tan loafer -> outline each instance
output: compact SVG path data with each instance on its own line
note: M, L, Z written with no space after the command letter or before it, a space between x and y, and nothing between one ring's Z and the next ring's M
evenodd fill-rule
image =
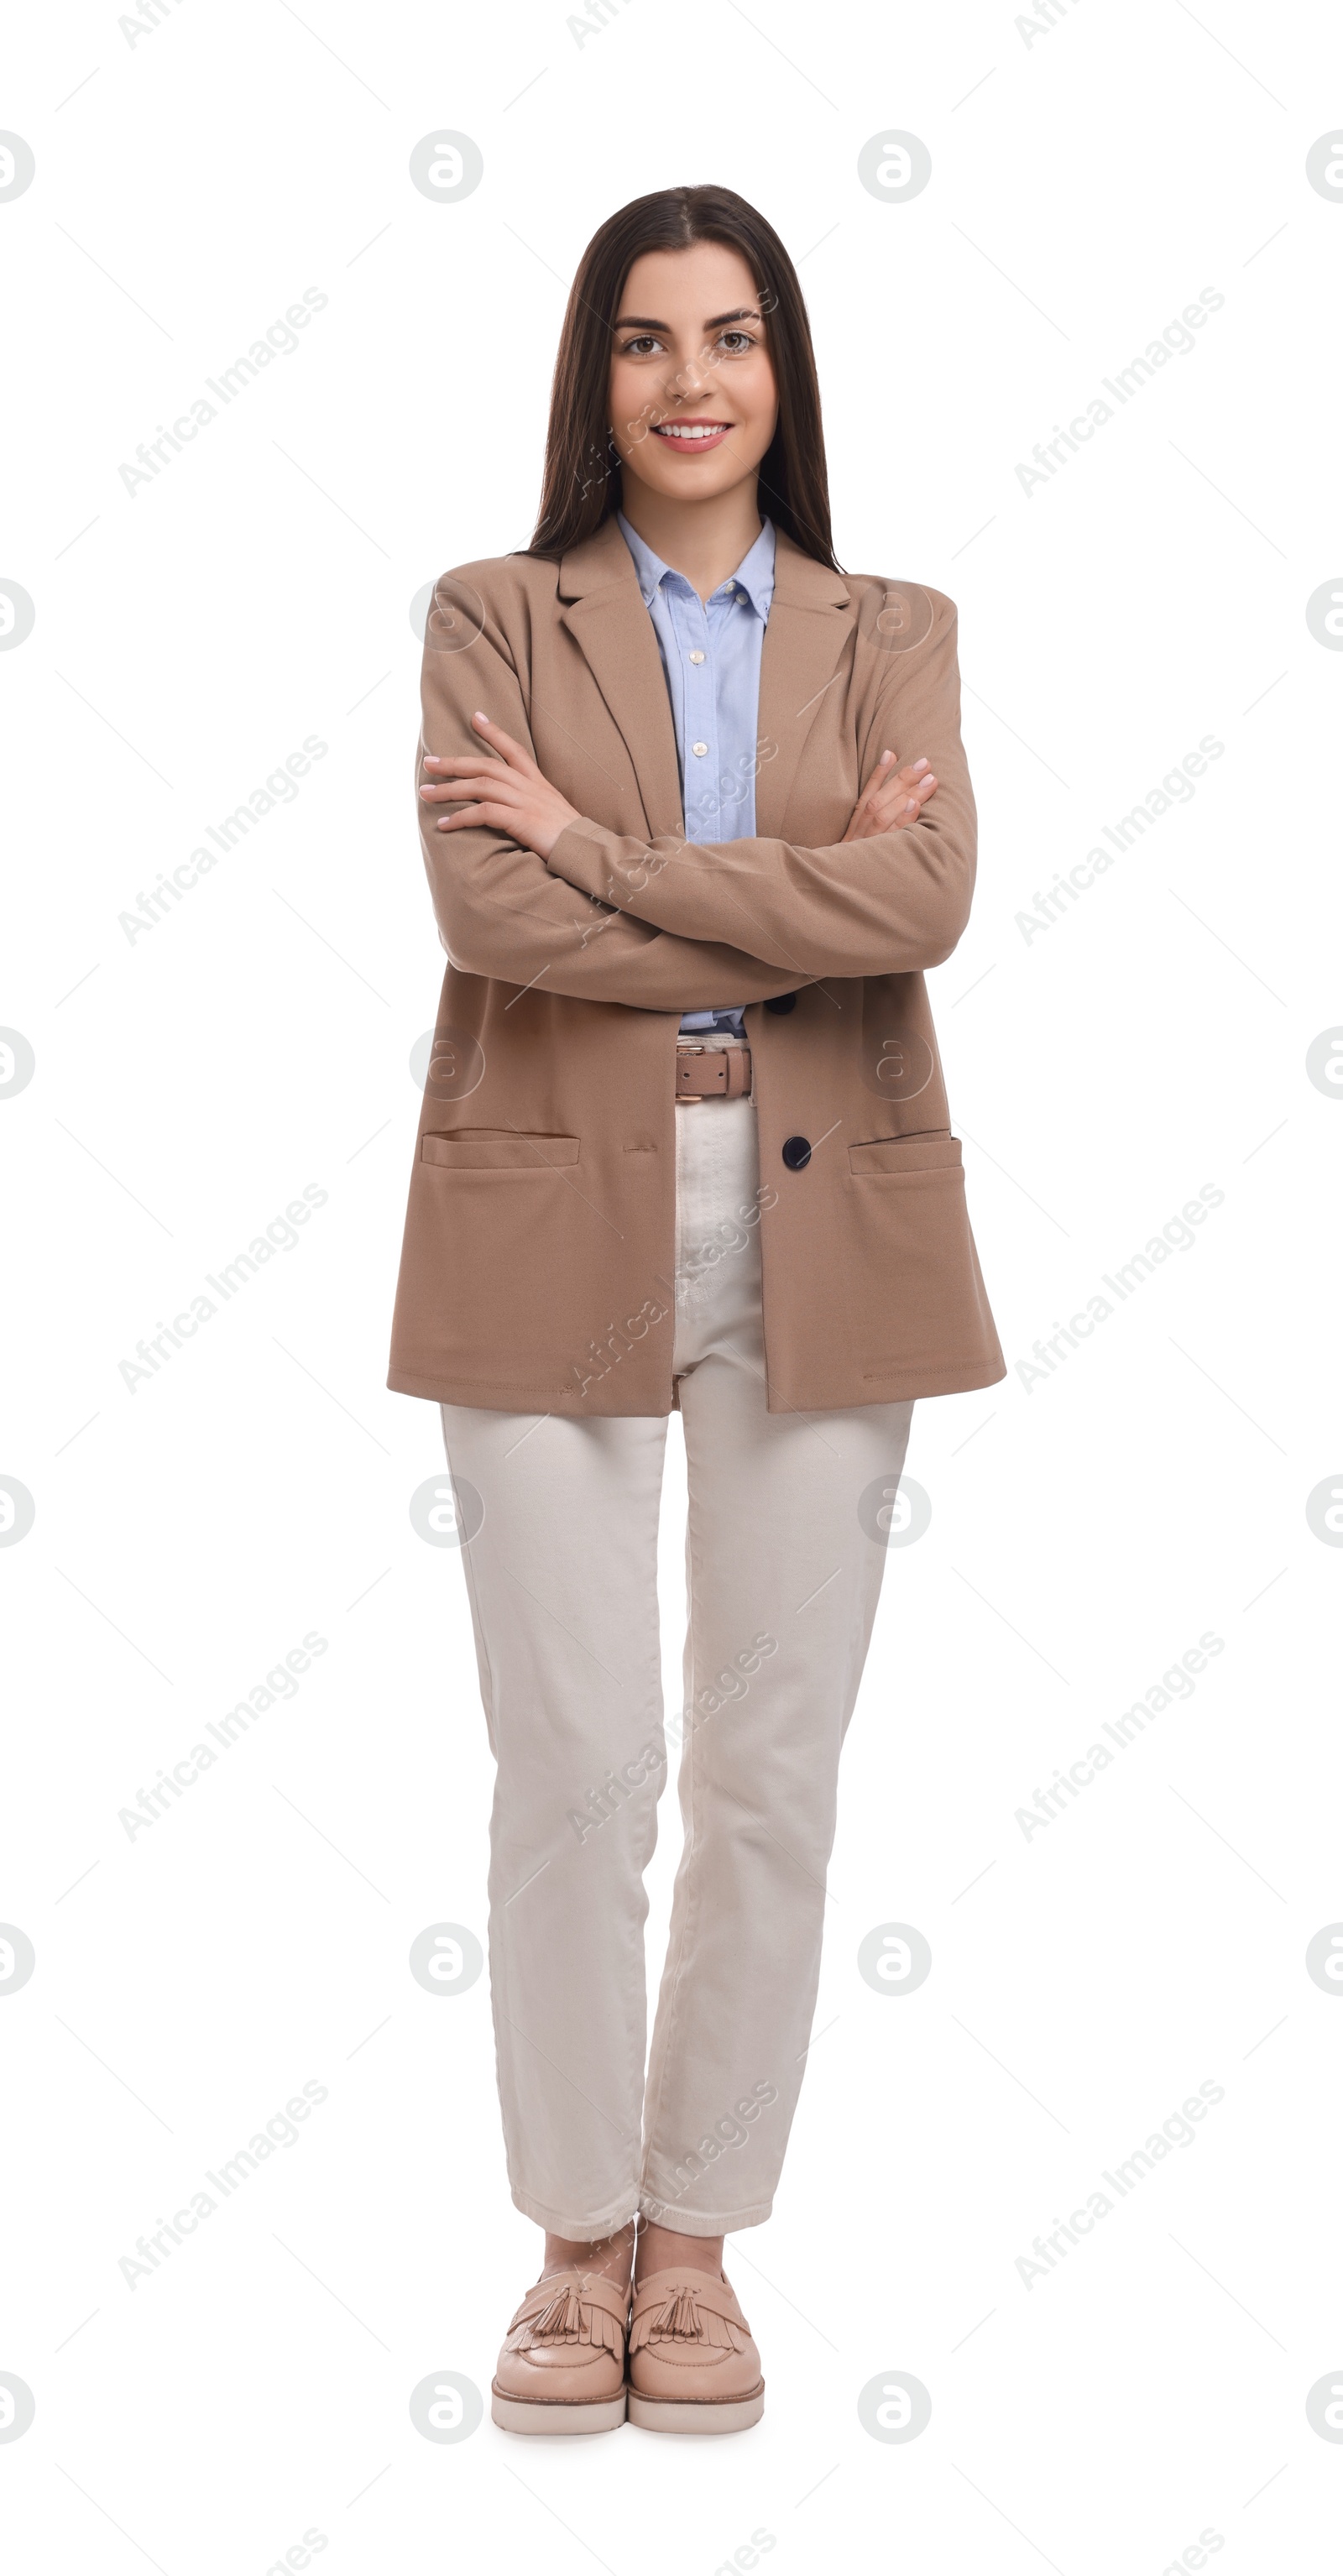
M628 2418L635 2425L664 2432L721 2433L737 2431L757 2422L764 2412L764 2385L759 2354L726 2274L711 2275L688 2267L662 2270L648 2276L635 2290L629 2339Z
M626 2417L625 2359L629 2293L604 2275L570 2268L544 2278L528 2292L516 2312L502 2348L492 2386L492 2418L498 2426L519 2433L586 2433L615 2429Z

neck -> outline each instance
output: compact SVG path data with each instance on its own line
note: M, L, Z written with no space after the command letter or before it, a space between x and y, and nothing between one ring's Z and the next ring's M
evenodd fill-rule
M686 578L704 602L735 571L760 534L763 525L757 501L757 478L754 474L727 492L699 501L673 498L640 483L627 471L621 507L629 524L663 561Z

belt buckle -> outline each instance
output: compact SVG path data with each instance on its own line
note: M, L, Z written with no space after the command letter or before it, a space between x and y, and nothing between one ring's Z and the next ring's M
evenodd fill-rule
M702 1057L725 1052L694 1041L684 1041L678 1038L677 1053ZM705 1099L714 1095L695 1090L681 1091L678 1087L675 1093L676 1104L681 1106L700 1105Z
M680 1106L700 1105L707 1095L697 1091L682 1091L678 1084L674 1093L675 1104ZM720 1050L712 1050L702 1045L678 1039L677 1055L686 1054L703 1056Z
M678 1039L677 1053L701 1056L723 1057L725 1066L721 1091L706 1093L699 1091L682 1091L677 1087L674 1095L677 1106L693 1105L707 1098L730 1098L730 1075L727 1070L727 1060L735 1053L750 1054L745 1040L735 1040L728 1048L713 1048L698 1042Z

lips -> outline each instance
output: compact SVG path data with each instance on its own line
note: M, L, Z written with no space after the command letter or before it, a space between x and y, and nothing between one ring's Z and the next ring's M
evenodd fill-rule
M692 456L704 454L721 444L730 432L732 423L706 420L687 420L661 424L652 432L669 449L679 454Z

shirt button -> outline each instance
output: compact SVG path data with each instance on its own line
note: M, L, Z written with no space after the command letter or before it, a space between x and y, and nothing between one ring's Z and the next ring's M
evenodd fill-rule
M692 664L702 664L705 659L705 653L701 650L691 650L688 657Z
M796 1171L804 1168L811 1158L812 1148L809 1140L799 1134L785 1139L782 1148L782 1158L787 1168Z
M693 753L697 756L706 756L708 749L707 743L701 742L696 742L691 746Z

